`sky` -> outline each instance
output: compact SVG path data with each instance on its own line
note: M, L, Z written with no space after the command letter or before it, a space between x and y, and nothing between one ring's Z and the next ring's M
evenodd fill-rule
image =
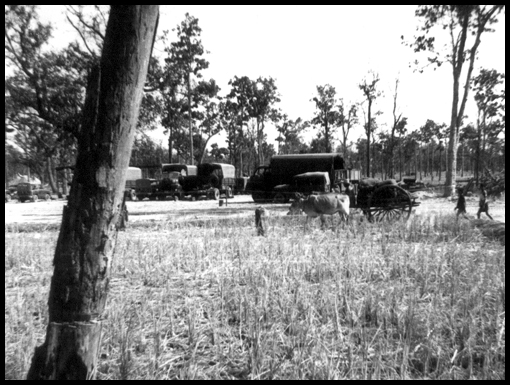
M337 96L349 104L363 101L363 96L358 86L370 70L380 75L379 89L384 93L375 103L374 110L383 112L377 119L382 130L388 130L392 124L393 95L396 77L400 80L397 104L398 111L408 118L408 130L414 131L431 119L439 123L449 123L452 97L452 76L451 65L446 63L435 71L430 67L420 74L412 63L418 58L412 49L402 44L401 36L411 42L420 21L413 15L417 6L401 5L314 6L292 5L281 6L235 5L161 5L158 34L170 30L170 37L177 35L171 30L184 20L186 12L197 18L202 31L201 39L204 47L209 53L204 56L211 65L202 73L205 79L215 79L221 89L220 94L225 96L229 91L228 81L235 76L247 76L252 79L269 76L275 79L282 101L277 105L292 119L312 119L315 109L313 99L318 85L330 84L336 88ZM483 33L474 75L482 67L505 73L505 14L500 14L495 33ZM62 6L40 6L41 18L56 22L55 37L63 43L74 34L66 24ZM476 109L471 92L467 106L468 122L476 121ZM364 133L359 125L348 139L354 141ZM268 126L267 132L270 143L277 137L276 130ZM309 132L303 136L309 141L316 132ZM163 56L162 48L156 46L155 54ZM209 142L222 144L221 138L215 137ZM162 129L152 136L163 139ZM360 111L360 120L363 124L363 115Z

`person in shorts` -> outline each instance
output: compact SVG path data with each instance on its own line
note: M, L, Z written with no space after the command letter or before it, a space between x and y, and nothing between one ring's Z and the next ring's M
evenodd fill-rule
M458 211L457 212L457 217L462 214L465 218L467 218L466 205L466 200L464 194L464 190L461 186L457 188L458 195L457 206L453 209Z
M493 220L492 216L489 213L489 205L487 200L487 196L484 184L480 184L480 194L479 209L477 215L478 219L480 219L481 215L483 212L492 220Z

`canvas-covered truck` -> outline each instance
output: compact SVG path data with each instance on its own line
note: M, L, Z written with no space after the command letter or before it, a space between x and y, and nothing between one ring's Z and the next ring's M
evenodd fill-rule
M204 163L197 166L197 175L183 178L183 186L184 194L191 196L191 199L194 200L201 196L205 196L209 199L218 200L222 194L229 198L233 198L236 184L235 171L235 167L229 164L217 163Z
M262 166L257 168L248 183L247 190L250 191L255 202L272 201L276 195L275 186L293 184L293 177L299 174L311 172L327 172L332 186L338 184L340 178L345 179L346 172L350 170L345 170L343 157L337 153L325 153L323 154L305 154L277 155L273 156L268 166Z
M52 193L50 189L42 187L41 185L37 185L29 183L19 183L17 186L17 190L18 200L22 203L26 201L30 201L35 202L42 200L48 201L52 199L58 199L57 195Z
M161 179L156 179L150 178L140 179L136 181L136 196L141 200L147 198L151 200L163 200L169 197L175 200L183 199L185 195L183 187L184 179L188 177L192 177L197 175L197 166L181 164L161 164Z

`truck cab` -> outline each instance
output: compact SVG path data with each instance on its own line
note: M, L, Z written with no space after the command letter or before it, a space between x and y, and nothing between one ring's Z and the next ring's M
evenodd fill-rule
M33 184L29 183L19 183L17 186L17 190L18 198L21 203L28 201L36 202L43 199L47 201L53 199L57 199L57 196L53 194L50 189L44 188L40 185Z

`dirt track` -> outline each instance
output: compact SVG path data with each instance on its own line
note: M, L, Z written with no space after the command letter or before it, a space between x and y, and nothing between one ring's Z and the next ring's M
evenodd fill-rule
M182 221L201 219L247 216L254 216L254 210L257 206L249 195L239 195L220 207L219 201L209 200L201 200L193 202L188 200L175 202L170 200L164 201L137 201L127 202L130 222L139 221L161 220ZM63 200L47 202L41 201L35 203L31 202L21 203L14 201L5 204L5 224L20 223L59 223L61 220L63 208L67 201ZM456 202L444 198L440 198L430 193L417 193L421 205L416 208L415 214L422 215L426 213L437 214L453 213ZM505 199L490 202L490 212L495 220L505 222ZM264 204L272 215L285 215L288 210L289 204ZM470 216L475 217L478 207L478 197L467 197L467 211ZM485 218L484 213L481 218Z

